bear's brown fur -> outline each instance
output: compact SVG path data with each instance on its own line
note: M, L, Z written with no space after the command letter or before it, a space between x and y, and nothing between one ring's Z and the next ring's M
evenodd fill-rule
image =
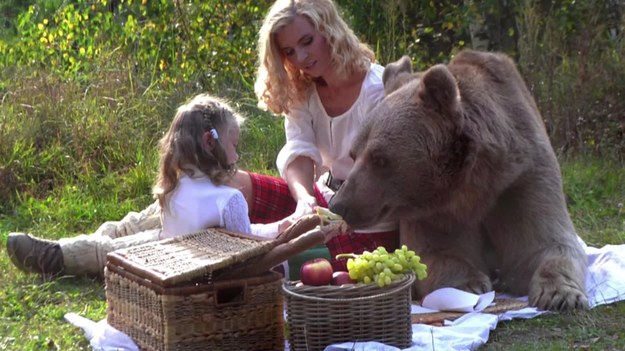
M447 65L436 65L424 72L410 75L412 70L407 57L386 67L384 78L386 95L383 101L371 111L352 148L355 166L330 204L330 210L340 214L354 229L389 220L399 220L402 241L417 252L428 266L428 278L415 284L417 298L441 287L453 287L477 293L495 290L529 296L530 304L541 309L562 310L587 307L585 281L587 260L568 214L562 189L560 170L537 107L514 63L506 55L466 50L460 53Z

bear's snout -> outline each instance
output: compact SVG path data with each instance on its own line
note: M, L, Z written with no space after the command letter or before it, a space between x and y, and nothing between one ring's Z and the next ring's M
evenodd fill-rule
M347 208L339 202L335 201L336 197L336 196L330 200L329 205L329 210L334 213L344 218L345 218L346 212L347 212Z

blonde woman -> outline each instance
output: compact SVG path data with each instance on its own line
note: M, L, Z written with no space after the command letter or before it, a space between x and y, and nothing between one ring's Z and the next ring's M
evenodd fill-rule
M248 203L252 223L264 223L273 222L285 217L295 218L313 212L317 206L327 207L327 203L342 182L353 165L349 150L356 133L367 113L383 96L382 74L383 67L375 63L375 55L368 46L360 42L341 17L335 4L330 0L278 0L271 7L260 29L258 45L259 59L255 89L260 105L274 113L285 115L286 143L279 153L277 163L281 177L273 177L239 171L231 184L242 191ZM397 223L379 223L375 228L335 237L327 243L331 258L339 253L372 250L381 245L392 251L398 246ZM344 262L333 261L334 269L345 269Z

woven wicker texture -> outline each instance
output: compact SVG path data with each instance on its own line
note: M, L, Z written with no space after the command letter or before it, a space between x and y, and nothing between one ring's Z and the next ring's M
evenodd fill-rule
M277 243L276 241L239 234L216 228L206 230L179 237L154 242L115 251L107 255L107 260L112 263L162 286L167 287L190 281L196 278L206 276L215 271L265 253L272 249Z
M378 341L401 348L408 347L411 343L411 324L410 315L411 293L410 287L415 278L411 274L403 279L385 287L381 288L374 284L361 284L338 286L304 286L296 287L293 282L285 282L282 286L286 303L288 338L290 349L295 351L304 350L310 351L323 350L331 343L354 341Z
M281 350L284 346L283 300L280 288L282 281L281 275L270 271L260 277L201 284L185 284L172 288L161 289L130 272L110 264L105 270L107 304L108 302L107 319L110 325L128 334L142 350L154 351L237 350Z

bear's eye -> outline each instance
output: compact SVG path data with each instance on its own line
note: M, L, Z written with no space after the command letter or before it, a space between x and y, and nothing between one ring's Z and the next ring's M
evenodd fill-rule
M377 168L386 168L388 165L388 160L385 156L379 155L371 155L371 161L374 167Z

